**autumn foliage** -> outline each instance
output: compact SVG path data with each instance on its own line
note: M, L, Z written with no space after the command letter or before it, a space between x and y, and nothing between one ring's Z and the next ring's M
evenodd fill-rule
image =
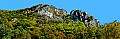
M18 11L14 11L0 10L0 39L120 39L120 22L115 21L113 22L104 24L99 27L94 26L94 27L89 26L85 26L83 22L63 22L59 20L42 20L40 17L40 16L35 15L31 13L23 13Z

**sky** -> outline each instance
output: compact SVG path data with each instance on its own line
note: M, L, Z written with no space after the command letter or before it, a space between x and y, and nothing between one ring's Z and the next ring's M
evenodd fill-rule
M0 9L5 10L15 10L25 8L31 7L35 5L42 4L47 4L52 5L58 8L62 8L66 10L68 13L72 10L74 9L78 9L84 11L85 11L89 14L90 14L100 21L100 25L101 24L112 22L115 20L119 21L120 23L120 0L9 0L11 1L5 0L0 0Z

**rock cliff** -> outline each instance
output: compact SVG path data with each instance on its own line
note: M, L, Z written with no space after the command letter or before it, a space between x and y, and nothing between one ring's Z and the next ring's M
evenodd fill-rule
M38 4L40 5L36 5L32 7L23 9L22 11L25 13L33 13L37 15L40 15L41 17L41 19L54 20L62 20L64 22L68 22L65 20L67 19L63 17L68 16L67 11L63 9L59 9L54 6L46 4ZM85 22L83 23L87 26L100 26L99 20L96 19L91 15L86 12L84 12L81 10L72 10L70 13L70 18L71 16L70 20L71 19L70 21L76 22L80 21Z
M26 8L22 11L25 13L33 13L39 15L40 15L45 18L42 19L46 18L55 19L60 19L64 16L67 15L67 11L63 9L59 9L54 6L46 4L38 4L40 5L36 5L30 8Z
M81 10L72 10L70 13L70 15L73 21L75 22L80 21L85 22L83 23L87 26L100 26L99 20L96 19L91 15L86 12L84 12Z

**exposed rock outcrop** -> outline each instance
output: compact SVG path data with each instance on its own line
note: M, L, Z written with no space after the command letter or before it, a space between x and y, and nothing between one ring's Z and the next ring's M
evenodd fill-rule
M52 20L61 20L65 22L72 21L73 20L75 22L81 21L84 22L85 25L88 26L99 26L100 25L99 21L89 14L86 13L88 12L84 12L81 10L72 10L70 13L71 20L70 18L70 20L66 20L70 17L65 18L63 17L68 16L67 13L67 11L63 9L59 9L54 6L46 4L40 4L35 6L34 6L30 8L26 8L22 10L24 13L33 13L37 15L40 15L41 17L41 19L45 20L43 19Z
M81 10L72 10L70 13L71 17L74 22L80 21L85 22L83 23L87 26L100 26L100 24L98 20L96 19L91 15L86 12L84 12Z
M56 19L60 19L64 16L67 15L67 11L63 9L59 9L54 6L46 4L40 4L35 6L34 6L30 8L25 8L27 9L23 10L23 12L28 13L33 13L38 15L45 16L46 18L44 19L48 18L53 19L51 20ZM46 16L47 16L48 17L46 17Z

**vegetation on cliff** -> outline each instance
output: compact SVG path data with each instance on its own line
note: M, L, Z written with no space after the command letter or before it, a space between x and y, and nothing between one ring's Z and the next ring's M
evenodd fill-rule
M96 26L85 26L85 24L84 23L80 21L76 22L71 21L71 16L69 15L63 16L64 19L68 21L64 22L64 21L60 19L54 20L43 19L42 20L43 16L32 13L34 12L29 13L21 12L21 10L15 10L11 11L5 10L0 10L0 39L120 39L120 22L115 21L110 23L107 23L100 26L102 27Z

